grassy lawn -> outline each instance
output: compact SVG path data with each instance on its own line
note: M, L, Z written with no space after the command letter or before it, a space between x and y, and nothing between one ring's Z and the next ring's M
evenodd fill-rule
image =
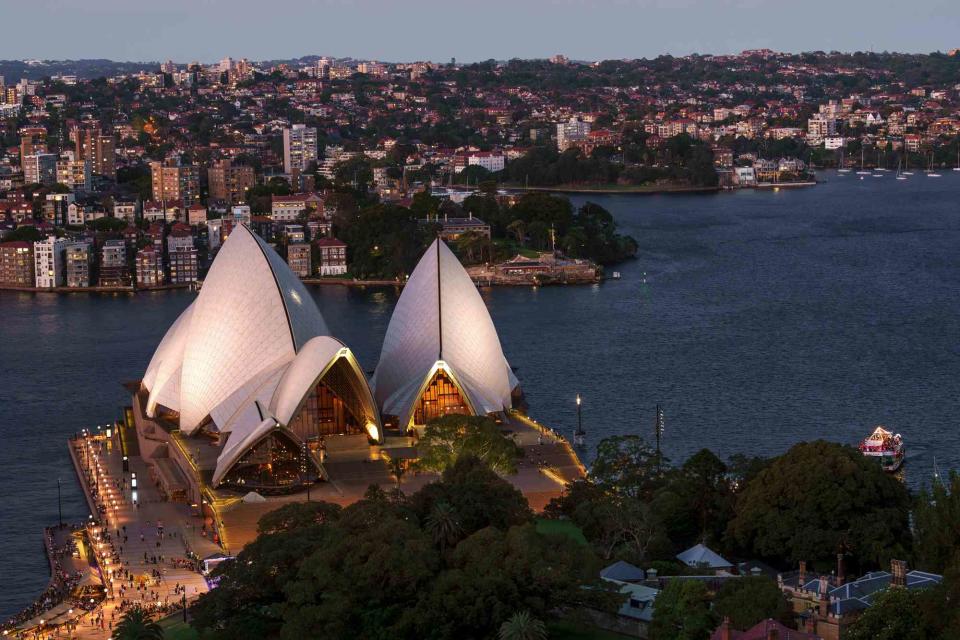
M562 620L547 623L548 638L551 640L624 640L631 637L603 630L598 628L585 626L571 622Z
M539 533L550 534L562 534L569 537L579 544L586 546L587 542L580 528L571 521L565 520L537 519L536 524L536 529Z
M164 631L165 640L198 640L199 634L191 627L182 621L182 617L178 617L174 616L163 620L160 624Z

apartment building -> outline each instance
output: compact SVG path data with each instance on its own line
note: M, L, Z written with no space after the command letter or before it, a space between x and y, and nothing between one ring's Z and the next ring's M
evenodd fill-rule
M302 242L298 243L290 243L287 247L287 261L290 268L298 277L303 278L309 277L312 273L311 254L311 245L307 243Z
M34 269L33 247L29 242L21 241L0 242L0 285L24 287L33 287L35 282Z
M313 127L308 127L302 124L294 124L291 128L283 129L284 171L289 174L298 171L305 171L310 163L317 161L317 129Z
M151 287L164 284L165 279L161 252L160 254L151 243L138 251L135 260L136 280L138 287Z
M87 287L91 286L91 271L92 255L89 244L84 242L70 244L66 249L65 254L66 287Z
M200 183L199 168L191 165L181 165L169 162L151 162L152 196L154 201L189 205L200 197Z
M255 175L253 167L247 166L235 166L228 160L220 160L208 169L208 179L209 197L211 201L222 201L229 205L241 203L246 201L246 191L255 185Z
M35 286L41 288L51 288L63 286L65 282L65 274L66 250L68 243L65 239L50 235L45 240L34 242L33 246L34 260Z

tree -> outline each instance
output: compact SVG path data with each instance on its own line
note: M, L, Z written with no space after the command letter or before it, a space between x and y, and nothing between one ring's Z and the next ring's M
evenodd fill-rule
M705 640L716 626L716 616L711 612L707 589L703 582L696 580L674 579L669 581L657 597L650 629L652 640Z
M430 483L410 497L409 506L422 522L426 522L434 511L435 506L442 503L448 505L456 515L463 536L468 536L486 527L494 527L503 530L532 521L532 514L522 493L511 484L500 477L476 456L463 456L443 472L440 482Z
M448 504L444 502L437 502L425 521L425 527L443 554L448 546L454 545L462 536L463 532L454 509Z
M342 507L338 505L321 501L288 503L262 516L259 521L257 530L259 534L269 534L294 531L313 525L320 525L337 519L342 511Z
M547 636L546 628L543 622L531 616L529 611L518 611L500 626L497 636L499 640L546 640Z
M938 638L924 612L931 594L928 592L909 590L901 588L889 588L876 599L854 622L846 631L844 635L845 640L925 640Z
M654 511L666 529L666 535L681 548L686 548L698 542L713 545L721 541L733 512L733 491L727 475L727 465L709 450L703 449L689 458L682 466L667 476L666 483L656 494L653 501Z
M126 612L113 630L112 640L163 640L164 632L161 626L150 618L149 614L143 608L137 607Z
M591 478L604 490L630 497L650 500L658 487L662 485L662 475L658 470L658 457L656 451L648 445L644 439L637 435L625 435L606 438L598 444L596 457L591 470Z
M926 571L943 572L953 560L960 557L960 474L952 471L946 483L937 483L930 489L923 489L915 499L914 514L914 550L915 564Z
M774 460L749 482L738 497L735 515L728 528L728 536L743 550L784 566L792 566L801 560L810 560L824 571L833 566L835 555L843 549L860 569L886 565L891 558L904 557L910 537L908 522L909 498L905 486L851 447L820 440L798 444Z
M763 620L771 618L786 624L792 623L793 613L792 608L775 581L765 576L749 576L725 581L714 600L713 611L720 618L729 617L733 628L745 631Z
M506 437L491 418L483 416L447 415L433 419L429 422L417 446L419 457L417 464L419 468L427 471L442 472L454 464L463 456L475 456L498 474L516 473L516 461L522 454L520 447L512 440Z

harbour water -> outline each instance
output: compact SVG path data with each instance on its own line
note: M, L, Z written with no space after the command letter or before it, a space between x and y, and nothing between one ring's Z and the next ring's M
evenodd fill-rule
M913 487L930 480L934 454L941 471L960 468L957 422L960 408L960 174L947 171L939 181L919 173L904 181L827 173L826 182L810 189L662 196L590 195L616 215L623 232L636 236L641 248L638 259L616 267L623 279L586 287L506 288L483 290L506 352L526 392L533 416L570 435L576 424L575 394L582 394L587 462L596 443L606 435L632 433L652 436L655 404L665 407L665 453L677 461L705 446L725 456L735 453L774 455L800 440L823 438L853 444L880 423L904 434L907 445L906 479ZM6 587L0 593L0 618L14 612L42 591L48 576L42 549L42 527L57 521L57 479L62 478L64 519L77 521L87 515L69 463L65 438L82 428L112 420L127 397L119 383L139 378L163 332L196 294L165 292L134 296L0 293L0 514L0 566ZM332 331L354 349L365 368L372 370L398 291L327 286L312 289Z

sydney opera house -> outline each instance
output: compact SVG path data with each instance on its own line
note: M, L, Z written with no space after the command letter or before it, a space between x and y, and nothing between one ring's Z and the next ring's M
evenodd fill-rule
M148 365L133 401L139 448L168 497L197 503L224 501L224 496L291 496L310 484L326 498L349 500L352 492L358 497L368 484L391 483L385 461L396 456L415 459L415 433L432 418L447 414L495 415L508 422L521 398L519 384L504 355L494 324L478 291L452 251L439 239L430 246L409 278L393 312L373 376L369 380L348 346L331 335L314 299L274 250L245 226L238 227L220 249L198 295L167 331Z

